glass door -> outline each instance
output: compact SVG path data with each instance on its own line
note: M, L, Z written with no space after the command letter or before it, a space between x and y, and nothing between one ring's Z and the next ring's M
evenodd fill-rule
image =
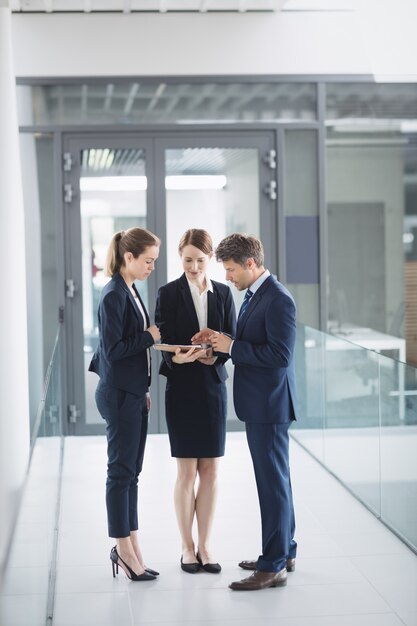
M180 275L182 271L177 249L180 236L190 227L205 228L210 232L216 245L225 235L238 231L259 235L264 242L267 268L277 273L276 241L277 237L276 202L270 184L277 179L272 152L275 138L273 132L226 132L221 134L209 133L202 134L173 133L168 135L64 135L64 164L63 169L66 288L65 324L66 328L68 421L67 433L72 434L105 434L104 423L96 408L94 395L98 377L87 370L98 340L97 308L101 290L108 279L103 272L106 249L113 233L133 226L147 227L161 237L162 245L155 271L148 280L137 285L146 304L153 323L157 288ZM152 407L149 432L166 432L164 401L165 379L157 374L161 355L152 350ZM229 362L229 429L237 429L242 426L234 414L232 396L233 365ZM225 283L223 268L213 258L210 276ZM232 289L236 307L240 307L242 295Z
M104 433L104 423L95 405L95 390L99 379L87 369L98 343L97 311L101 290L109 279L103 272L108 244L114 233L135 226L151 228L148 211L149 201L147 169L151 147L150 142L116 138L91 138L69 137L65 146L66 171L64 162L64 192L67 196L65 221L66 241L67 340L68 360L68 413L69 431L75 434ZM150 281L137 281L137 287L148 309L154 298L155 286ZM159 431L157 406L153 407L150 426L151 433Z
M271 181L275 181L273 156L274 137L272 133L231 133L190 136L160 137L156 142L156 160L158 170L163 172L166 184L158 188L159 197L156 205L162 209L158 214L158 231L162 234L164 245L158 271L166 269L166 283L179 277L183 271L178 251L178 243L183 233L190 228L204 228L211 234L215 247L226 235L236 232L245 232L261 237L265 247L267 267L273 272L277 272L276 235L276 203L270 193ZM233 382L233 366L230 360L226 366L229 370L228 389L228 430L241 429L242 423L238 421L233 408L232 386ZM210 268L210 277L217 281L226 282L222 264L213 259ZM244 294L231 287L237 310L239 310ZM164 407L163 396L165 381L160 381L160 407Z

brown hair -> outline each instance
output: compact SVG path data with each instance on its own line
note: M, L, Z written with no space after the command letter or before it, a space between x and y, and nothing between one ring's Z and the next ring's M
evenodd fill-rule
M210 255L213 251L213 245L211 237L208 232L202 229L188 229L183 235L179 243L178 250L180 254L181 254L184 247L188 245L192 245L205 254Z
M124 256L125 252L131 252L135 259L145 251L147 247L160 245L160 239L150 231L139 227L134 227L124 231L120 231L114 234L110 242L106 258L104 270L105 275L112 276L125 265Z
M215 251L217 261L226 261L231 260L243 267L249 258L253 258L258 268L264 265L264 253L262 243L257 237L241 233L235 233L221 240Z

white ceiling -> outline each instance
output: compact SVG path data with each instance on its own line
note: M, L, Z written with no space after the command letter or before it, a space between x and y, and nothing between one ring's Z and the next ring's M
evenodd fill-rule
M130 13L134 11L159 12L164 13L170 11L194 11L198 12L217 11L236 11L240 12L251 11L275 11L280 9L286 0L10 0L10 7L15 12L57 12L61 11L72 12L110 11Z
M268 11L273 12L281 10L290 11L329 11L350 10L354 8L355 0L6 0L0 1L0 5L9 5L13 12L83 12L87 13L94 12L158 12L162 13L184 11L198 12L202 13L216 11L247 12L263 12Z

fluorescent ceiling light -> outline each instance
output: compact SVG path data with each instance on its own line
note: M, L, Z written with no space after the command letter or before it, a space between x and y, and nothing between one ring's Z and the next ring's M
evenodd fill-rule
M80 180L80 187L81 191L145 191L147 188L147 180L146 176L104 176L102 177L82 177ZM226 185L226 177L223 175L182 175L178 176L165 176L165 186L167 190L218 190L223 189Z
M84 177L80 178L80 187L81 191L143 191L147 189L147 180L146 176L104 176L102 177Z
M417 131L417 120L413 119L414 120L409 119L411 120L405 120L401 122L401 132L404 133L416 133Z

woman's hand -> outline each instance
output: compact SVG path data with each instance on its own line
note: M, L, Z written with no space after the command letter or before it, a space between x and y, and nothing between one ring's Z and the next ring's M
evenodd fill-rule
M151 407L151 397L149 392L146 393L146 397L147 407L148 413L150 413Z
M206 353L206 349L201 349L191 348L186 352L182 352L180 348L176 348L175 354L172 358L172 361L177 364L191 363L201 358L205 357Z
M152 325L146 329L152 336L155 342L159 341L161 337L159 329L156 325Z

